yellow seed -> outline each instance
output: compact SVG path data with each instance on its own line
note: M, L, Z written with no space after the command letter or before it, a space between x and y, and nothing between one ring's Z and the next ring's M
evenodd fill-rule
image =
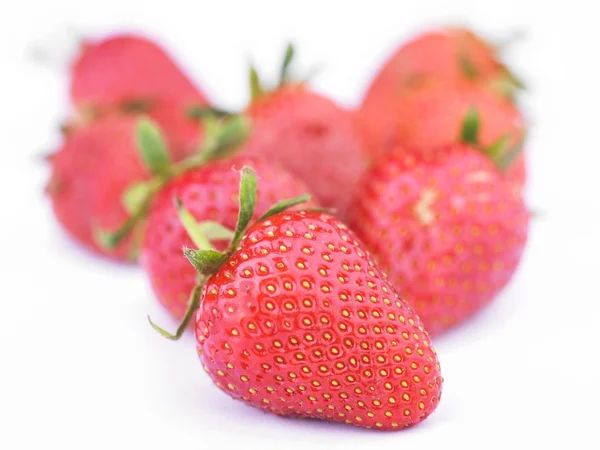
M257 394L257 390L253 388L250 388L249 391L251 394Z

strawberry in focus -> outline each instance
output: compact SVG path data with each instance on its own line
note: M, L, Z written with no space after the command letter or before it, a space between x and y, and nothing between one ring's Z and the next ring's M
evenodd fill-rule
M224 253L205 247L197 250L185 249L184 254L199 272L199 281L192 294L186 317L174 336L153 324L154 328L168 338L178 339L187 322L194 314L198 353L206 371L218 387L230 396L263 410L286 416L305 417L336 421L374 429L395 430L417 424L429 416L439 404L442 382L437 356L418 317L384 277L371 257L344 224L330 214L314 211L286 211L278 204L248 227L256 199L256 182L251 169L243 168L240 192L240 214L232 241ZM188 224L185 229L195 236L201 224ZM291 207L303 199L295 199L284 204Z
M351 213L350 225L372 252L393 285L397 287L420 316L426 328L433 334L437 334L465 320L493 300L512 277L520 261L527 239L529 215L518 188L480 151L464 145L454 145L425 151L421 150L399 149L376 160L363 179Z

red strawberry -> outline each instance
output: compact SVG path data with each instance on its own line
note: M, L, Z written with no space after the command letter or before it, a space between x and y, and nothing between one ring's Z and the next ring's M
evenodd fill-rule
M96 251L120 260L128 259L132 251L131 241L127 241L110 253L99 246L93 236L94 227L113 229L121 224L130 216L122 202L123 194L132 184L149 179L151 174L140 155L136 140L137 117L120 115L104 117L72 131L65 141L62 148L51 158L52 173L47 190L51 198L56 216L66 230L81 243ZM186 118L182 112L164 108L153 110L152 116L165 130L171 160L178 161L193 152L200 138L200 130L197 123Z
M195 324L198 352L207 372L219 388L232 397L276 414L332 420L370 428L393 430L419 423L435 410L440 398L442 381L438 361L427 334L411 307L402 300L380 271L370 256L343 223L329 214L318 212L283 212L281 207L274 208L246 230L256 196L250 169L243 169L240 196L240 218L231 244L225 253L186 249L184 253L200 273L200 282L193 292L186 319L190 318L199 301ZM164 336L177 339L184 328L185 321L174 336L154 325Z
M372 110L365 106L359 113L360 118L370 142L370 148L375 155L381 155L399 146L425 149L450 145L468 139L473 143L496 153L498 157L511 157L514 150L521 145L525 134L525 123L518 109L509 101L496 95L482 85L474 84L450 84L433 79L424 79L410 87L397 92L397 97L390 96L379 104L377 109ZM516 164L512 165L510 175L518 185L525 184L524 156L520 155ZM470 114L476 113L476 133L468 138L464 137L464 128Z
M237 197L239 186L239 175L233 168L240 168L247 163L256 169L260 177L260 196L255 212L255 218L262 214L281 197L296 197L308 191L305 185L276 164L263 160L242 155L193 169L170 181L157 195L153 201L149 212L141 254L141 262L151 281L153 289L158 299L177 319L181 320L187 307L189 294L196 283L196 271L181 255L181 248L194 246L178 218L178 213L172 199L178 198L195 219L201 221L215 221L231 229L235 228L238 211ZM215 242L218 249L223 250L226 242Z
M395 51L376 75L364 97L363 108L376 110L380 103L412 83L417 79L423 77L431 77L450 83L469 83L474 81L489 85L493 89L506 93L506 88L520 87L520 83L501 62L496 48L468 29L447 27L434 30L423 33Z
M352 212L350 223L357 234L371 250L390 280L414 307L429 331L435 334L463 321L492 300L508 282L516 269L526 243L529 215L518 189L479 151L461 144L427 151L398 150L378 159L363 179Z
M366 153L359 130L351 113L337 105L329 99L310 90L306 83L290 82L287 72L293 53L292 47L288 47L279 86L270 92L265 92L258 84L255 77L253 86L254 98L248 107L246 112L253 124L253 131L244 151L248 154L260 156L280 163L294 175L304 181L324 206L336 208L339 214L343 215L351 197L355 184L366 166Z
M158 105L169 103L180 108L190 105L207 104L206 96L196 87L163 49L157 44L141 36L124 34L109 37L96 42L84 42L81 53L73 63L70 89L72 102L85 116L90 110L95 113L111 109L130 108L141 104Z

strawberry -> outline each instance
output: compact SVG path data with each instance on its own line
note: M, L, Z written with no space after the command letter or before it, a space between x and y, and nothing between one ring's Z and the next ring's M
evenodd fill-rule
M170 104L181 109L189 105L206 104L207 100L204 94L193 84L182 70L158 44L141 36L130 34L119 34L94 42L84 42L81 52L72 64L72 76L70 86L71 99L76 108L85 116L97 114L106 110L139 108L145 106Z
M417 79L423 77L432 78L451 83L466 83L477 82L485 84L500 93L509 94L513 93L515 89L523 86L501 61L496 47L468 29L447 27L432 30L419 35L393 53L377 74L364 97L362 108L375 111L398 91L413 83Z
M251 71L251 84L253 97L245 112L251 121L253 129L244 150L247 154L263 157L281 164L294 175L305 182L313 193L317 196L323 206L334 207L342 217L348 205L354 187L366 165L366 153L359 130L351 113L337 105L331 100L310 90L305 82L291 82L288 71L293 55L293 48L289 46L282 66L279 86L268 92L261 86L255 71Z
M110 253L100 245L94 237L94 228L112 228L118 226L128 218L129 214L122 201L125 191L133 184L149 179L152 175L140 154L136 139L137 117L121 115L108 115L74 130L66 137L61 149L51 157L52 175L47 187L56 216L67 232L87 247L105 255L121 260L129 258L133 250L130 239ZM198 124L186 118L182 112L161 108L153 111L150 116L166 131L166 142L171 150L169 158L176 162L195 151L201 134Z
M196 220L218 222L228 228L235 228L238 211L236 199L239 187L239 176L232 168L250 165L256 169L261 178L259 201L255 210L255 219L267 211L270 206L282 197L296 197L308 191L305 185L276 164L242 154L193 169L171 180L154 198L149 211L140 257L142 265L151 281L152 287L160 303L169 310L174 317L181 321L185 312L189 293L196 283L196 271L181 255L181 248L193 245L178 217L177 209L173 202L174 197L180 199L182 205ZM226 240L215 241L216 247L223 251Z
M417 312L430 332L436 334L462 322L494 299L511 278L517 267L523 252L527 237L529 215L519 191L481 151L462 145L454 145L427 151L419 150L399 149L376 160L361 182L351 213L350 225L370 249L394 286L398 287Z
M522 115L512 103L478 84L450 84L433 79L423 79L411 87L398 92L395 98L389 97L385 105L381 103L376 111L362 110L359 114L366 133L369 137L370 147L376 157L399 146L405 146L413 148L437 148L447 146L460 141L476 145L494 154L499 158L507 158L511 160L522 145L525 135L525 125ZM525 182L525 161L523 155L518 155L517 163L512 165L510 176L521 187Z
M199 272L199 283L193 291L186 319L195 314L197 350L205 370L219 388L232 397L264 410L285 416L308 417L341 422L369 428L393 430L417 424L434 411L440 399L442 381L438 360L427 334L413 310L398 294L354 235L341 221L327 213L314 211L287 212L282 209L303 199L296 199L275 206L246 230L256 198L256 181L249 168L242 169L240 196L240 215L232 242L223 253L205 247L198 250L185 249L184 253ZM153 324L154 328L170 339L177 339L185 328L185 319L174 336ZM188 223L187 229L196 236L200 225Z

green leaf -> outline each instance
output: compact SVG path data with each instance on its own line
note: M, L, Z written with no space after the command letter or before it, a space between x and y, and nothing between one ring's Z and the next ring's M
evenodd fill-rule
M217 108L208 106L193 106L187 109L187 117L194 119L203 119L207 117L211 117L222 118L227 117L234 114L232 112Z
M221 127L216 136L216 144L212 150L205 156L205 160L209 161L224 158L234 153L246 140L251 130L250 120L241 115L236 115L230 117Z
M463 121L460 138L463 143L475 145L477 144L479 131L480 121L478 110L474 107L471 107L467 113Z
M209 241L218 240L231 240L234 236L234 231L227 228L217 222L211 221L205 221L198 224L199 231L206 236Z
M122 241L126 237L133 231L139 220L138 216L131 216L118 230L110 232L99 227L94 226L92 231L94 239L99 246L107 250L114 250Z
M144 163L149 170L154 174L161 175L167 173L171 163L167 150L166 142L158 125L148 118L144 117L138 120L136 130L136 141Z
M492 144L486 148L483 149L484 153L491 158L493 162L499 166L500 161L506 154L508 150L509 135L504 135L498 139Z
M292 199L284 200L279 202L274 205L256 221L259 222L266 219L287 209L296 205L307 202L310 198L310 194L305 194L303 195Z
M210 242L208 238L203 232L195 218L184 206L181 200L175 196L174 201L179 218L187 233L193 242L199 250L211 250L216 251Z
M292 43L288 43L285 52L284 57L280 71L279 85L280 87L284 85L288 82L289 78L289 68L292 61L294 57L295 51Z
M136 100L131 100L124 102L121 106L122 111L126 113L133 114L138 114L143 113L149 111L152 106L151 100L145 99L134 99Z
M133 184L129 186L122 196L122 202L125 208L130 215L134 215L142 206L148 199L152 192L151 188L149 184L144 182L139 182Z
M469 79L474 80L478 75L478 73L469 57L467 56L465 52L461 52L459 58L461 69L464 75Z
M185 314L175 334L172 334L162 328L153 322L148 315L148 320L151 326L164 337L171 340L178 340L183 334L189 322L198 308L199 307L202 290L207 279L204 279L194 287L188 301L188 306Z
M188 248L184 248L183 251L184 255L199 273L203 275L208 275L217 271L228 256L215 250L197 250Z
M526 139L526 133L523 133L522 137L519 141L512 149L505 153L501 159L497 163L500 169L504 171L511 165L516 158L523 150Z
M251 65L249 69L249 78L250 88L251 100L255 100L259 98L264 92L264 90L261 84L259 76L254 66Z
M242 236L254 213L257 196L257 176L253 169L247 166L244 166L241 171L240 187L239 194L239 212L234 237L230 245L230 249L235 249L241 240Z

